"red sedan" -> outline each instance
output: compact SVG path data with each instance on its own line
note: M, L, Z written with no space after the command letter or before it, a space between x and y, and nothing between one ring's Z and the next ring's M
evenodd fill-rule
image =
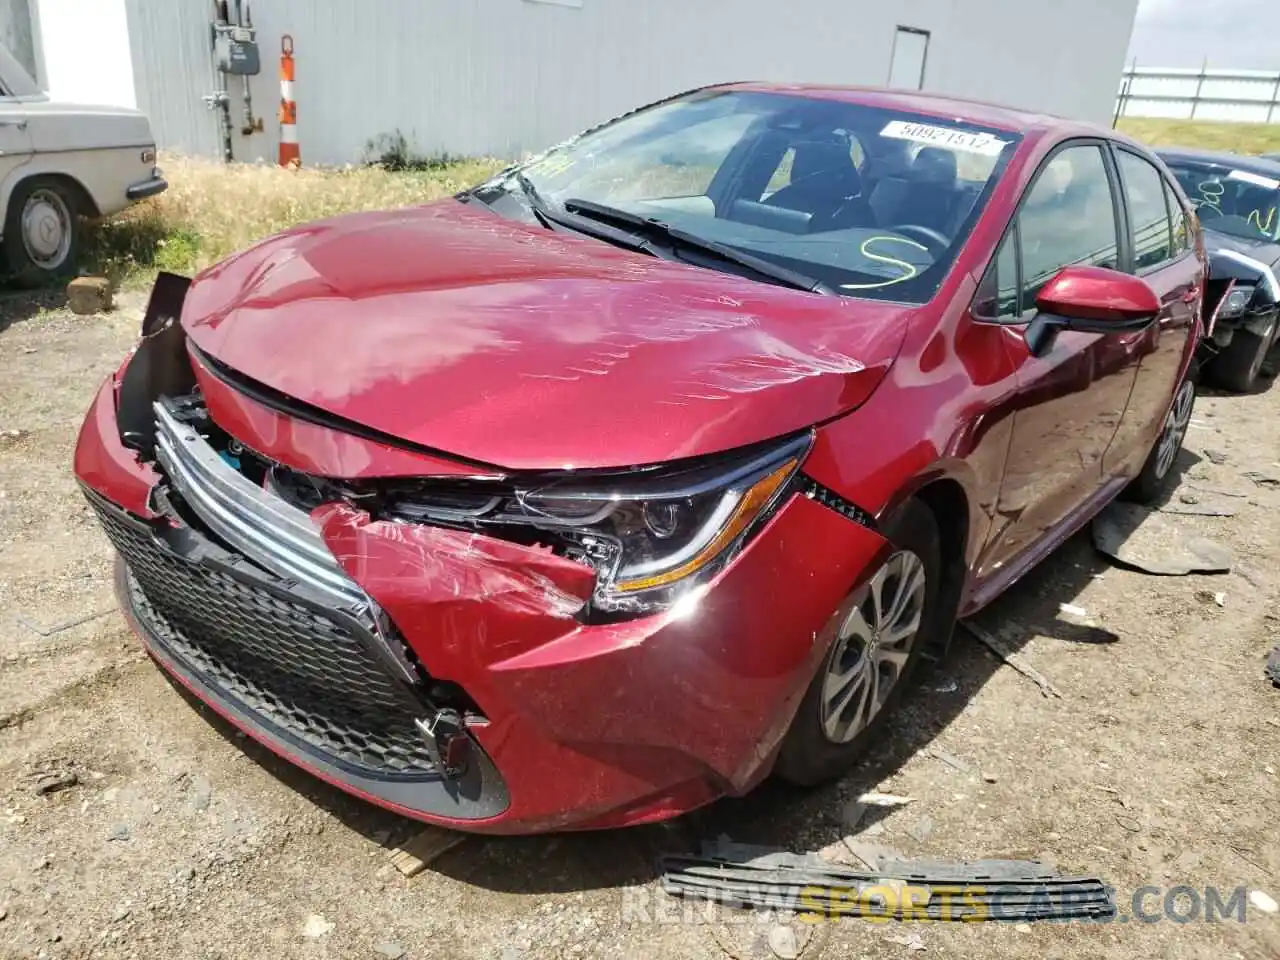
M956 619L987 604L1121 492L1155 498L1170 479L1196 394L1190 364L1200 333L1205 260L1196 222L1176 184L1149 151L1108 129L915 93L739 84L699 90L616 119L444 203L310 223L260 243L190 280L162 274L136 351L98 393L80 435L74 468L119 555L117 587L126 615L159 666L250 736L332 784L404 814L457 829L506 833L619 826L659 820L750 789L772 772L802 784L839 776L870 739L894 735L886 719L925 649L946 646Z

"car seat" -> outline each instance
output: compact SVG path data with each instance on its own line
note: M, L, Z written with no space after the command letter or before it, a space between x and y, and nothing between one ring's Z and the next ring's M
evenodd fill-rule
M875 220L868 203L862 196L862 178L851 156L849 143L841 137L833 136L829 139L804 141L794 144L790 184L770 195L763 203L810 215L810 233L859 225L874 225Z
M936 147L922 147L906 167L878 181L870 196L870 203L879 224L886 227L910 224L924 226L949 234L958 195L957 159L952 151Z

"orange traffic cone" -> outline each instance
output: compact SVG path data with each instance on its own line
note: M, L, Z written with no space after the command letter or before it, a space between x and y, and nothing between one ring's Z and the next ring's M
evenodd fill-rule
M293 56L293 38L286 33L282 38L282 52L280 74L281 102L279 119L280 125L279 154L279 165L283 167L299 167L301 162L300 149L296 127L297 107L294 97L295 62Z

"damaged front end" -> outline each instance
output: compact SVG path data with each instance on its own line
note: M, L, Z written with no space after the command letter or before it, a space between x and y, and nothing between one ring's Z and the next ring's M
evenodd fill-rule
M815 640L843 593L885 545L866 515L849 516L815 494L800 468L813 440L811 430L724 454L629 470L508 471L430 450L341 419L249 381L198 350L179 322L188 281L163 274L151 298L137 351L101 393L82 431L75 469L120 558L117 587L125 612L160 664L205 702L278 753L345 789L411 816L468 828L514 832L657 820L759 782L821 652ZM785 565L812 586L806 597L782 596L777 573ZM818 537L839 559L795 555L789 546ZM777 532L748 552L767 525Z
M1201 345L1200 362L1206 363L1231 349L1240 333L1263 339L1268 346L1274 334L1280 309L1280 287L1270 266L1230 248L1224 247L1210 252L1210 269L1206 284L1203 309L1207 320Z
M129 513L86 484L87 496L121 559L116 582L127 615L169 671L236 724L255 730L270 745L356 791L409 812L468 819L498 816L508 804L504 784L467 731L488 721L460 687L431 677L382 609L340 565L309 513L311 499L348 496L341 484L301 476L242 447L209 419L178 319L188 281L162 273L148 306L139 346L118 378L115 415L120 443L156 474L143 517Z
M382 490L378 513L389 520L471 530L511 542L550 546L556 553L594 569L596 576L590 607L583 613L588 623L668 609L721 568L788 490L812 441L809 433L777 443L691 466L612 473L552 474L490 480L447 480L389 484Z

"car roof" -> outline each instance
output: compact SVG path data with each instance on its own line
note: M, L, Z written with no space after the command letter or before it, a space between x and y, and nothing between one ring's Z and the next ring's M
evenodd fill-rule
M1156 147L1155 152L1164 159L1208 163L1229 166L1235 169L1280 180L1280 160L1265 157L1241 155L1218 151L1176 147Z
M989 102L920 91L893 90L886 88L811 84L785 84L758 82L743 82L717 86L713 89L724 89L785 94L838 101L958 120L1017 133L1049 131L1117 137L1116 132L1090 124L1045 113L1022 110Z

